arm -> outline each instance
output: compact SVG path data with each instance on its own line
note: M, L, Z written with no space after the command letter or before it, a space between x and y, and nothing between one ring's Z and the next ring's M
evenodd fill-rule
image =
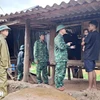
M70 47L66 44L65 43L63 39L58 38L58 39L54 41L58 48L62 50L69 48Z
M84 39L84 44L88 44L90 42L92 34L91 36L91 33L87 34L89 35Z
M21 62L20 58L21 60L20 53L19 51L17 61L17 67L19 63L20 65L20 60Z
M0 41L0 66L5 67L3 68L8 68L10 66L6 63L8 63L8 59L9 57L8 56L10 55L7 55L7 51L8 53L5 43Z
M34 61L37 62L38 62L38 45L37 40L34 45Z
M46 52L48 61L49 59L49 54L47 46L46 47Z

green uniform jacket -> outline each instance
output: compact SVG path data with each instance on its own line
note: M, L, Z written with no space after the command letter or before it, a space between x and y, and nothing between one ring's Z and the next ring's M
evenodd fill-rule
M64 41L63 36L60 34L59 34L55 37L54 42L54 50L55 58L55 62L57 62L68 61L68 54L67 49L70 47L66 45Z
M39 40L37 40L34 45L34 61L43 62L48 62L49 60L49 56L47 47L47 43L45 41L43 42Z
M8 68L11 66L10 61L10 57L7 43L3 35L1 33L0 36L0 67L3 67L7 69Z

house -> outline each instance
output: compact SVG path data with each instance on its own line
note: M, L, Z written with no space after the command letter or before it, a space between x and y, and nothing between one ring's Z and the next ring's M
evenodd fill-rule
M66 25L67 30L68 29L71 29L75 34L76 32L79 42L81 42L81 38L82 32L83 29L88 27L88 23L89 21L94 19L98 21L99 23L98 31L100 31L100 0L70 0L70 2L68 3L63 2L59 5L56 4L56 3L52 6L51 7L47 5L45 8L43 8L39 6L33 7L35 8L27 9L27 10L14 13L4 15L0 15L0 25L5 24L10 26L12 30L11 31L7 41L8 41L8 43L10 51L12 57L16 57L18 52L19 47L21 44L25 44L25 62L24 60L25 72L26 78L27 78L26 72L27 74L29 70L28 65L29 67L29 60L34 57L29 56L32 55L34 42L38 37L38 33L42 31L45 31L47 34L47 39L51 41L48 42L49 48L50 58L50 62L53 63L54 61L54 38L56 35L56 31L55 33L56 27L56 26L62 23L62 24ZM83 58L81 56L81 45L80 45L78 53L79 59ZM24 79L26 80L28 79Z

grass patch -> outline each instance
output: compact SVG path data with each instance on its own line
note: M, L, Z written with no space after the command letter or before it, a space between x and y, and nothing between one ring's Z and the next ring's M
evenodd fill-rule
M30 72L36 74L36 67L37 65L34 62L31 65ZM83 70L83 78L87 80L88 79L88 75L87 72L85 72L85 70ZM96 74L97 74L97 81L100 81L100 71L96 71ZM66 68L66 75L65 78L68 78L68 72ZM72 72L71 72L71 78L74 78L72 77ZM52 71L51 71L52 72ZM51 73L52 74L52 73Z

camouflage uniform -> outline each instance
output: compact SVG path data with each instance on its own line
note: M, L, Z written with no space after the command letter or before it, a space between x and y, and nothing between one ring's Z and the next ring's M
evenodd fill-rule
M41 73L42 71L42 76L45 84L48 84L48 79L47 68L47 64L49 60L49 56L47 47L47 43L44 41L42 42L41 40L37 40L35 43L34 48L34 60L37 61L38 61L37 68L37 81L38 83L42 83L43 82L41 78Z
M56 64L55 73L55 82L56 88L62 87L63 85L63 81L66 73L66 69L68 58L67 48L69 48L65 43L62 35L60 34L59 34L55 37L54 42L54 48L55 60Z
M20 81L23 77L23 67L24 55L24 45L21 45L20 50L20 52L18 54L17 64L18 74L17 80L19 80Z
M11 64L10 63L10 57L7 43L5 39L5 36L0 33L0 100L1 100L1 98L5 97L7 94L7 68L9 68ZM9 30L10 28L5 25L1 25L3 26L0 26L0 31L7 29Z

